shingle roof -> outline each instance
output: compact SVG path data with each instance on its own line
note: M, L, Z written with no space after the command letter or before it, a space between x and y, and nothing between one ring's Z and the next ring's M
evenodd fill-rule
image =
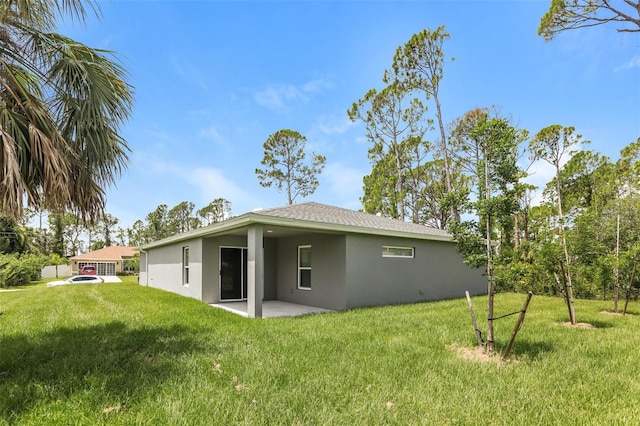
M109 260L113 261L131 257L138 253L138 249L134 247L120 246L110 246L104 248L75 256L70 259L77 260Z
M451 236L446 231L411 223L347 209L313 202L307 202L296 204L280 207L254 211L253 214L261 216L268 216L280 218L327 224L331 224L375 230L393 231L400 232L435 236L447 238Z
M241 229L252 224L258 224L311 230L321 232L337 232L382 235L445 241L452 241L452 236L445 231L416 224L323 204L312 202L306 202L281 207L259 210L248 213L217 223L146 244L141 248L146 249L165 245L194 238L221 235Z

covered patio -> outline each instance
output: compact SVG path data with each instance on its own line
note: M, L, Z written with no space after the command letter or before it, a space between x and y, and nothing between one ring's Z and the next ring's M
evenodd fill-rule
M287 317L291 317L312 314L330 312L334 311L326 309L274 300L262 301L262 318ZM232 302L225 302L210 304L213 307L222 309L244 317L249 317L248 309L248 305L246 301L236 301Z

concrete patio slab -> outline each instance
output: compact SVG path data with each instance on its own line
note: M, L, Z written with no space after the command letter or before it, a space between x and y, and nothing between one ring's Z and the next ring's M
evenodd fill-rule
M321 308L273 300L263 301L262 314L263 312L263 318L284 317L290 317L327 312L333 312L333 311ZM238 302L225 302L214 304L210 304L210 306L226 310L235 314L248 317L247 301L240 301Z

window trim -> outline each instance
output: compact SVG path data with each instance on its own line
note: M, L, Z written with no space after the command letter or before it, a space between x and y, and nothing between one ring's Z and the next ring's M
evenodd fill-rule
M308 270L311 277L311 272L312 268L311 264L308 266L301 266L301 249L311 249L313 245L299 245L297 248L297 289L302 290L311 291L311 279L308 287L301 285L301 272Z
M386 245L382 245L382 258L400 258L411 259L415 258L415 247ZM385 249L390 249L411 250L411 255L396 254L385 252Z
M190 246L183 246L182 249L182 285L186 287L190 286L189 285L190 259Z

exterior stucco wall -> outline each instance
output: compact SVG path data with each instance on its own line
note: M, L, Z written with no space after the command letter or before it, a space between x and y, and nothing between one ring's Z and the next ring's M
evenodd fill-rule
M347 285L346 308L395 304L463 297L466 289L473 295L486 293L486 280L483 276L483 271L464 264L453 243L434 241L428 241L376 236L348 235L346 239L346 279ZM404 258L382 257L382 245L408 247L414 247L414 258Z
M277 243L277 298L282 301L337 310L345 309L345 235L311 234L301 235L279 239ZM297 283L297 263L298 249L300 245L312 245L311 264L311 290L299 289Z
M144 273L141 269L140 284L176 293L201 300L202 296L202 275L203 271L202 264L202 239L194 239L170 245L155 248L141 254L141 264L147 269ZM182 276L183 270L182 259L183 247L189 247L189 284L184 286Z

